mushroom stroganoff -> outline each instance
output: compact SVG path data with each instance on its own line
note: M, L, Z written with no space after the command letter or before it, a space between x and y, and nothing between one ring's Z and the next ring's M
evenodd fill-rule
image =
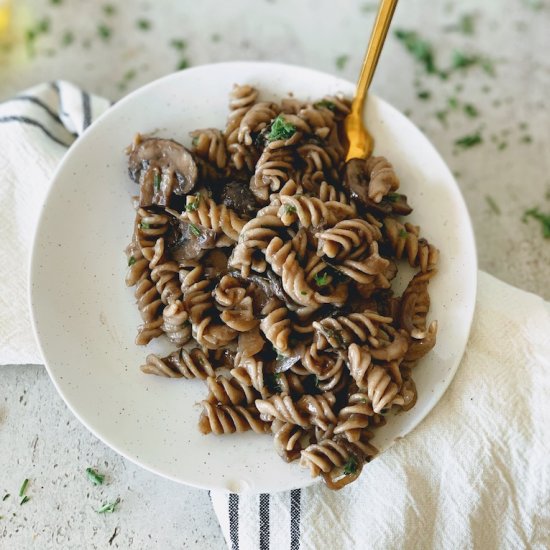
M349 111L350 101L338 96L307 103L291 97L276 103L261 100L255 87L235 85L230 97L228 119L224 131L212 128L191 132L191 148L172 140L138 135L128 150L130 178L139 185L133 238L127 249L128 266L127 285L133 287L142 321L135 343L145 345L164 334L174 345L174 351L164 358L150 353L141 368L144 373L173 378L203 379L209 392L201 403L200 431L220 435L249 430L273 434L276 450L285 461L297 460L335 489L357 479L363 465L377 453L370 441L391 410L409 410L417 401L412 374L415 364L435 346L437 323L428 321L430 302L428 286L437 269L438 250L420 235L420 228L404 220L412 211L391 163L382 156L346 161L342 122ZM417 269L400 297L391 286L402 261Z

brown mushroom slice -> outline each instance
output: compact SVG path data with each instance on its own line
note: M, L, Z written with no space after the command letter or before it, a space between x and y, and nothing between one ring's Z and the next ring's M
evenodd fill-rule
M133 181L140 184L140 206L145 207L153 205L168 206L173 194L184 195L192 191L197 181L198 175L197 165L193 156L184 146L172 140L156 138L147 138L145 139L137 139L132 146L129 154L128 167L129 174Z

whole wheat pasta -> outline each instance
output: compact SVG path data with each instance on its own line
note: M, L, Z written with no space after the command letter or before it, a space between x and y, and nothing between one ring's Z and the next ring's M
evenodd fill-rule
M376 430L390 420L392 411L406 411L416 404L417 393L412 374L414 366L436 345L437 323L431 319L429 286L437 271L438 251L406 217L413 211L399 190L400 180L389 160L381 156L346 161L346 145L342 139L344 119L350 111L350 101L338 95L311 102L291 97L276 103L264 100L254 86L236 84L231 92L226 127L194 130L189 148L168 139L138 137L130 148L129 176L140 186L131 241L126 250L126 285L132 288L141 321L135 343L146 345L156 337L167 338L176 349L165 357L149 353L140 369L145 373L170 378L203 380L206 388L198 427L203 434L223 435L248 431L272 434L276 452L287 462L298 461L315 476L321 476L335 490L356 479L364 466L377 452L371 441ZM394 280L405 262L416 271L401 294L395 292Z

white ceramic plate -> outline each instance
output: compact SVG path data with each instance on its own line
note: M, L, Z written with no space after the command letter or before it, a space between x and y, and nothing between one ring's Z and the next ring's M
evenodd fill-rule
M296 464L285 464L273 450L271 437L251 433L221 437L201 435L196 428L200 410L196 403L207 394L202 381L170 380L142 374L139 369L148 350L160 350L162 343L152 343L147 350L134 345L136 327L140 321L132 291L124 286L126 261L123 250L130 239L134 215L130 199L138 187L128 179L124 150L136 132L152 132L189 144L188 132L197 128L225 126L228 94L235 82L257 86L265 99L279 99L292 91L297 98L314 99L337 91L352 96L354 85L334 76L302 68L278 64L239 62L197 67L165 77L134 92L111 108L76 142L64 158L54 178L38 226L32 258L30 295L35 330L50 376L67 405L88 429L119 453L143 467L171 479L202 488L270 492L305 486L312 483L308 472ZM476 282L476 253L470 220L461 194L447 166L427 139L407 118L381 99L370 97L367 109L368 126L375 138L375 153L386 155L393 164L414 209L411 220L421 225L424 235L441 249L440 272L431 284L432 318L440 321L437 346L413 373L419 393L417 405L409 412L395 416L377 435L376 444L384 451L396 438L407 435L435 405L453 378L465 348L474 309Z

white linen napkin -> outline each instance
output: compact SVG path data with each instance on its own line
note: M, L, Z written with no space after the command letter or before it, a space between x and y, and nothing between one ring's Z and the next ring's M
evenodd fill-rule
M320 484L306 489L269 495L240 495L211 491L212 503L230 549L388 549L397 548L485 549L550 548L550 305L539 297L511 287L480 271L476 314L467 351L452 385L425 421L412 433L367 466L359 480L336 494ZM0 105L0 169L3 176L0 197L4 210L0 270L0 364L42 363L32 335L26 297L28 270L26 258L51 175L67 147L110 104L107 100L89 95L65 81L37 86Z

